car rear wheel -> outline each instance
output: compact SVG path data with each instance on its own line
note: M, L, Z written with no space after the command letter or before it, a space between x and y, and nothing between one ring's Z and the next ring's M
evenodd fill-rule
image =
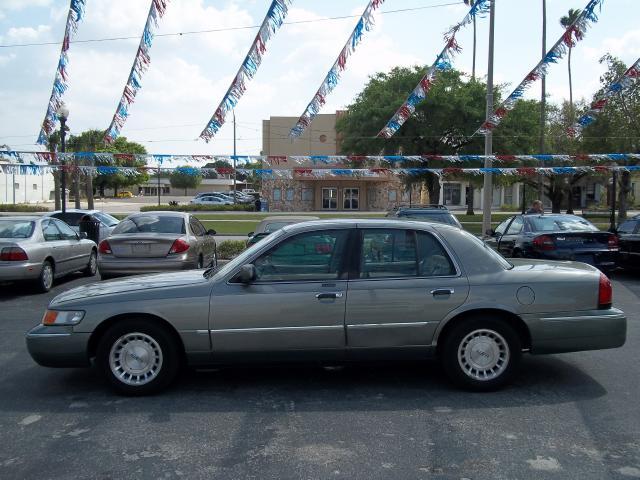
M119 393L131 396L139 396L155 393L167 387L175 377L179 369L181 357L175 340L165 328L150 321L139 319L133 319L118 323L109 329L100 341L97 351L97 361L111 386Z
M199 255L196 267L196 269L202 269L203 267L203 259L202 255Z
M95 250L92 250L90 256L89 261L86 268L85 268L83 272L85 276L91 277L96 275L97 271L97 255Z
M441 351L441 360L445 371L452 381L465 388L477 391L489 391L497 389L505 385L513 378L520 360L522 348L520 338L514 329L501 319L482 316L477 316L462 321L449 332L444 340L443 347Z
M41 272L38 278L38 288L41 292L45 293L49 291L52 287L54 279L54 270L52 265L49 260L45 260L43 263Z

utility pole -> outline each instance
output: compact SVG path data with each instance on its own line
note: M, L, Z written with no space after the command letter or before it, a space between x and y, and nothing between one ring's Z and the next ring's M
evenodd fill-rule
M162 205L161 204L161 168L159 163L158 167L157 180L157 186L158 202L158 206Z
M64 156L66 145L65 141L66 137L66 124L69 114L69 109L62 102L56 111L56 113L60 121L61 127L60 133L61 141L61 152L63 155L60 162L61 166L61 205L62 213L66 213L66 168Z
M235 205L237 203L236 192L236 185L237 179L236 168L237 164L236 151L236 123L235 110L233 110L233 171L233 190L234 192L233 197L233 201Z
M495 16L495 0L491 0L490 11L489 49L488 60L487 89L486 119L489 120L493 113L494 107L493 84L494 56L494 38ZM492 197L493 189L492 174L485 171L483 187L483 211L482 234L486 234L487 231L491 229L491 219ZM492 155L492 133L489 129L485 136L485 156ZM487 157L484 163L484 168L491 168L492 162Z

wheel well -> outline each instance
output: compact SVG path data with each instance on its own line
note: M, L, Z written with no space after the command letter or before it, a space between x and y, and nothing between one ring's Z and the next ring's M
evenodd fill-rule
M437 350L439 354L442 343L441 339L444 339L455 326L469 318L481 315L485 315L500 318L513 327L521 340L523 349L527 349L531 348L531 337L530 332L526 324L519 316L507 311L487 308L468 311L461 313L450 320L438 335Z
M49 256L45 258L43 262L44 264L44 261L48 261L50 263L54 273L55 273L56 267L54 259L51 257Z
M129 319L136 319L153 321L157 325L159 325L167 331L171 335L179 349L184 359L185 353L184 345L180 336L175 328L168 322L162 318L152 314L130 313L112 316L99 324L90 337L88 345L88 354L89 358L95 358L99 342L107 331L111 327L118 322Z

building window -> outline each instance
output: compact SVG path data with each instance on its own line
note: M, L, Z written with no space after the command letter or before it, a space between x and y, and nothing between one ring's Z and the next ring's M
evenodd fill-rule
M355 210L359 209L359 188L345 188L343 196L343 208L346 210Z
M294 189L292 188L287 188L286 193L286 200L289 201L293 201L294 199Z
M301 192L302 197L302 201L313 201L313 189L309 188L303 188Z
M274 188L273 191L273 200L276 201L280 201L281 199L281 189L279 188Z
M458 183L446 183L442 186L444 187L444 192L443 199L445 204L454 205L461 205L461 185Z
M14 182L14 189L19 190L20 188L20 184L16 182L15 184Z
M504 187L504 204L509 205L513 205L513 192L514 186L512 185Z
M322 209L337 209L337 188L332 187L328 188L322 188Z
M36 184L32 184L32 187L34 191L37 191L38 189L38 185Z
M401 198L403 202L410 202L411 200L410 194L410 190L408 189L402 191Z
M397 198L397 194L396 190L389 190L388 193L388 200L391 202L395 202Z

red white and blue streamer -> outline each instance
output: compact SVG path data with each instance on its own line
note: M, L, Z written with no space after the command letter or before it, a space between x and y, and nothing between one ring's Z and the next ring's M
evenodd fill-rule
M354 52L356 48L361 41L364 33L370 31L374 25L374 11L378 9L385 0L370 0L364 11L338 57L311 101L290 132L289 136L292 138L298 138L311 123L320 110L326 104L326 98L334 89L337 85L339 81L341 73L346 69L347 60Z
M158 20L164 15L169 0L151 0L149 11L145 25L131 70L126 84L110 125L105 134L104 140L108 143L113 142L119 135L129 115L129 108L134 103L136 95L141 88L141 79L143 75L149 67L151 59L150 52L154 36L154 29L158 29Z
M206 142L210 141L220 129L225 122L227 114L232 111L246 90L246 83L254 77L260 65L266 50L266 44L271 39L282 24L288 12L288 7L293 0L273 0L265 18L243 62L230 86L212 117L200 135Z
M473 5L462 21L452 27L445 35L445 46L408 98L387 123L385 127L377 134L378 137L387 138L392 137L415 111L417 105L425 99L435 80L438 72L450 69L452 64L453 56L461 51L461 47L456 40L456 35L460 29L472 23L475 18L483 16L490 10L490 0L477 0Z
M608 86L604 94L592 103L588 111L578 119L576 123L567 129L567 133L569 137L576 138L580 136L584 128L594 122L599 114L606 106L611 98L616 95L621 94L626 90L634 83L640 79L640 57L617 81Z
M85 4L86 0L71 0L59 60L56 70L52 91L45 115L37 141L38 144L46 144L48 136L52 134L55 129L56 121L56 112L62 103L62 98L68 87L68 74L67 67L69 62L68 53L71 40L77 32L78 25L84 14Z
M515 106L518 100L522 98L525 92L533 83L546 75L549 65L556 63L563 58L570 48L574 47L577 43L583 39L590 24L598 22L598 17L595 11L596 7L601 7L603 0L590 0L585 8L580 13L573 24L567 27L567 28L560 38L546 54L545 56L505 100L481 126L472 136L474 136L479 133L486 135L494 130Z

